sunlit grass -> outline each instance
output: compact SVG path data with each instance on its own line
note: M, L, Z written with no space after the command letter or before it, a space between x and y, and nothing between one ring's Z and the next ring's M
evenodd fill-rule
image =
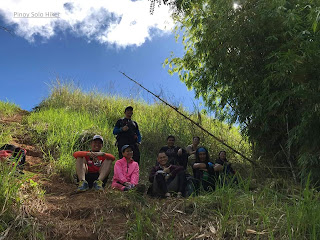
M150 105L142 101L130 99L106 96L98 93L83 93L81 89L77 88L72 85L61 85L58 83L52 87L51 95L40 104L36 111L31 114L27 119L28 126L33 133L34 142L40 145L44 150L46 155L50 157L54 162L58 171L68 178L74 174L74 160L71 155L75 151L88 149L88 147L80 143L80 139L87 135L101 134L105 140L104 150L117 156L117 150L114 144L116 139L112 132L117 119L122 118L125 107L131 105L134 107L134 112L133 119L138 122L142 136L141 153L141 163L142 175L146 175L147 171L154 163L158 150L164 145L166 145L166 137L171 134L177 137L177 145L184 147L191 144L193 135L202 137L201 144L209 149L212 154L212 158L215 159L219 151L225 148L218 143L214 141L173 110L162 104L157 104ZM241 136L236 128L229 128L226 124L210 119L202 114L201 121L202 125L224 140L232 146L250 156L250 150L249 145ZM242 161L240 157L229 151L229 158L233 161ZM190 116L193 120L198 121L199 116L198 113L189 113L181 109L186 114Z
M14 103L0 101L0 118L5 117L9 117L18 112L20 109L17 105L13 104Z

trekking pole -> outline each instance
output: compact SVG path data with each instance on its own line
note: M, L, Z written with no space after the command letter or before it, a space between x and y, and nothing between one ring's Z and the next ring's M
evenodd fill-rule
M119 72L121 73L131 81L138 85L149 93L151 94L162 102L166 105L170 107L175 110L178 114L182 115L184 118L188 120L199 128L203 131L205 132L223 145L225 146L234 152L239 155L246 160L255 165L258 165L254 161L250 159L240 152L230 146L220 139L204 128L198 123L191 119L187 116L178 110L178 108L170 104L149 90L133 79L128 76L124 73L120 71Z

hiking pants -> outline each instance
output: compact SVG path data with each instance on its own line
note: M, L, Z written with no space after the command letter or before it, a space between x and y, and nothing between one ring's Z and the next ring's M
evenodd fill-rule
M163 196L164 195L168 192L181 192L183 193L185 189L185 173L184 171L180 171L174 178L169 178L166 182L165 177L163 174L156 174L154 178L153 185L152 187L153 191L152 190L153 195Z

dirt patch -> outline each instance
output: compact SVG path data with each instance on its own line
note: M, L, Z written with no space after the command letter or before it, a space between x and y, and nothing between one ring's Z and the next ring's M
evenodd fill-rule
M134 223L142 208L147 211L151 205L157 212L149 218L158 220L151 223L153 227L152 231L161 236L172 231L177 238L184 239L210 239L214 234L207 229L195 223L192 216L193 208L188 209L185 205L183 200L174 199L157 200L144 197L143 201L132 199L125 193L112 190L109 182L103 192L97 192L92 189L86 192L78 194L76 191L77 185L69 183L57 175L49 174L48 168L49 164L44 161L41 150L36 146L32 145L27 133L25 136L14 136L11 144L19 146L27 150L25 172L30 174L31 178L44 193L42 198L38 196L28 196L28 200L25 201L22 208L26 215L33 219L37 225L39 230L44 234L45 239L63 239L90 240L125 239L127 234L131 228L136 228L132 224ZM24 127L21 123L25 112L21 112L16 116L3 120L6 124L16 123L20 128ZM201 236L200 232L206 232L203 238L196 238L196 236Z

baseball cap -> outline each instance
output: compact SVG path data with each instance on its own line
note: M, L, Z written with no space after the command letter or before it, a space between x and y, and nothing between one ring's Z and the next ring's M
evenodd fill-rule
M95 135L92 139L92 141L98 139L102 141L102 144L104 142L103 137L99 135Z
M129 148L133 148L129 145L124 145L121 149L122 154L125 150L125 149Z

